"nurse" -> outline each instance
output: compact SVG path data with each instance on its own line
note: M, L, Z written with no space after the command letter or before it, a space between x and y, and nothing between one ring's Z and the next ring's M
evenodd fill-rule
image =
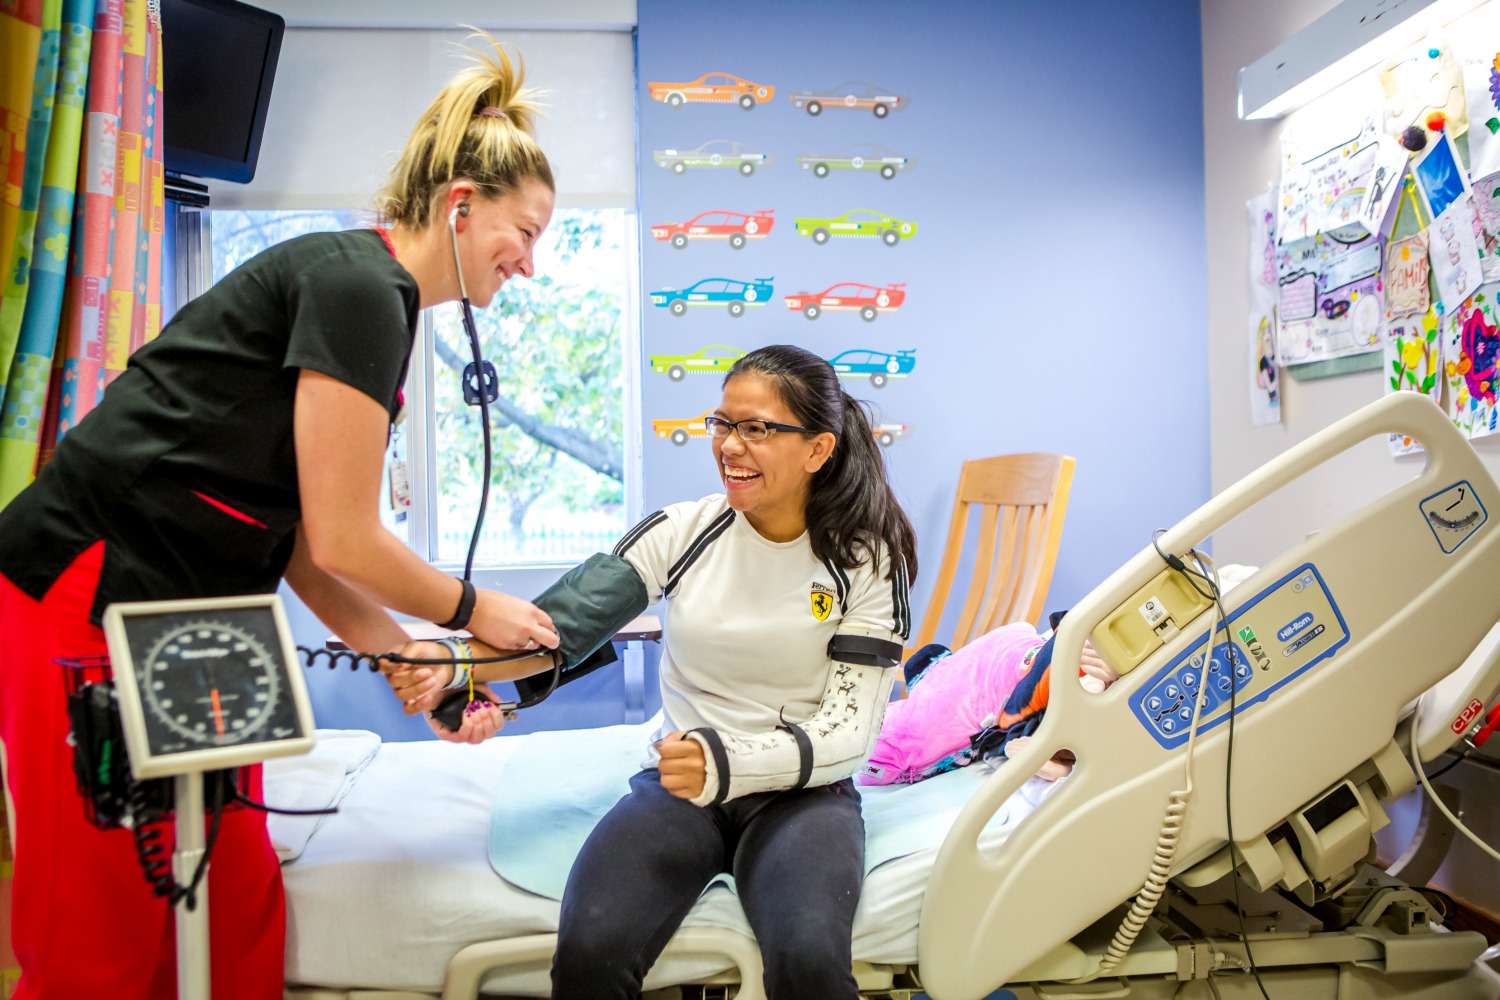
M166 901L152 896L128 832L100 832L86 822L70 768L62 672L53 659L105 653L100 614L111 602L268 593L284 578L328 628L359 650L405 649L406 636L385 608L467 630L496 648L548 648L557 642L549 617L528 602L460 582L428 565L381 527L378 508L384 451L401 396L420 309L460 298L459 270L474 305L488 305L507 278L533 274L533 248L553 215L554 185L548 161L532 137L535 107L505 51L485 35L494 50L449 82L419 119L377 204L391 228L306 236L268 249L182 308L158 338L138 351L94 411L66 436L36 482L0 512L0 732L15 835L14 943L22 971L17 996L23 1000L174 998L173 922ZM285 919L279 870L261 814L240 809L224 815L214 855L210 916L215 996L280 1000ZM458 738L480 740L499 727L498 713L488 709L470 714ZM351 122L371 113L355 106Z

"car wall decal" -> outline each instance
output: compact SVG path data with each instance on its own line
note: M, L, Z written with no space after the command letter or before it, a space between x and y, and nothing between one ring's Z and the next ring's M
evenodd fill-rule
M898 219L869 209L854 209L837 216L822 218L815 217L797 218L793 220L797 233L811 238L815 244L824 245L834 238L877 238L890 247L916 235L918 227L914 221Z
M697 416L686 418L652 419L651 425L654 436L678 446L686 445L691 438L708 438L704 419L714 413L714 408L709 408ZM900 438L904 437L909 428L908 424L891 422L877 422L872 424L872 435L881 446L888 447Z
M898 95L887 89L871 83L851 81L823 89L795 91L789 95L794 107L805 110L809 115L818 116L826 110L869 110L878 119L885 119L891 112L903 110L910 104L910 97Z
M774 293L773 278L767 277L744 280L719 277L702 279L683 288L667 288L649 293L653 306L667 309L673 316L683 316L690 306L715 306L725 308L732 317L741 317L747 308L764 306Z
M700 372L724 373L747 352L728 345L715 344L707 346L692 354L684 355L653 355L648 358L648 363L654 372L667 375L672 381L680 381L688 374Z
M883 388L891 378L906 378L915 365L914 349L900 350L894 353L865 349L855 349L844 351L827 360L841 378L867 378L875 389Z
M905 303L905 283L892 283L882 286L875 286L857 282L839 282L819 292L801 292L784 297L789 310L800 313L810 320L815 320L826 311L858 313L864 321L874 321L880 313L894 312Z
M728 73L716 71L707 73L693 81L679 82L652 81L647 83L647 91L651 99L676 109L690 103L734 104L747 111L772 100L776 89L768 84L752 82Z
M680 149L672 148L653 151L653 160L658 165L680 175L691 169L735 169L743 176L750 176L758 169L770 166L774 161L774 155L751 148L737 141L726 139L709 140L695 149Z
M724 210L705 211L683 222L670 222L651 226L651 233L657 241L668 242L675 248L684 249L693 241L715 240L727 242L732 249L742 249L748 241L765 239L774 226L773 208L750 213L742 213Z
M856 143L833 152L799 154L796 159L799 165L816 177L822 178L836 172L874 173L888 180L912 169L915 164L915 159L870 143Z

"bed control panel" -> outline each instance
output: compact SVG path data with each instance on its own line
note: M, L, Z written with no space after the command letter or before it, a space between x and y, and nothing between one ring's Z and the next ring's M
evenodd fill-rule
M1216 619L1212 644L1205 635L1159 670L1153 679L1130 697L1130 707L1152 737L1168 750L1184 744L1189 737L1195 704L1199 713L1198 732L1205 732L1229 719L1232 699L1235 713L1243 712L1270 697L1298 676L1336 653L1350 638L1342 615L1315 565L1305 563L1229 613L1228 632Z

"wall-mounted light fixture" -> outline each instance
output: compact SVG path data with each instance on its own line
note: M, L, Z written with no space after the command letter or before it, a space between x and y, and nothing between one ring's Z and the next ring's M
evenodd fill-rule
M1421 39L1432 28L1445 25L1480 5L1485 0L1345 0L1239 73L1239 118L1244 119L1281 118L1360 74L1377 66L1392 54Z

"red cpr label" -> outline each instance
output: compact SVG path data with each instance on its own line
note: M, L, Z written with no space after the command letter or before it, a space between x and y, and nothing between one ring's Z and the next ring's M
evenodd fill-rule
M1455 720L1451 727L1452 731L1457 734L1461 734L1470 726L1483 710L1483 703L1476 699L1470 702Z

